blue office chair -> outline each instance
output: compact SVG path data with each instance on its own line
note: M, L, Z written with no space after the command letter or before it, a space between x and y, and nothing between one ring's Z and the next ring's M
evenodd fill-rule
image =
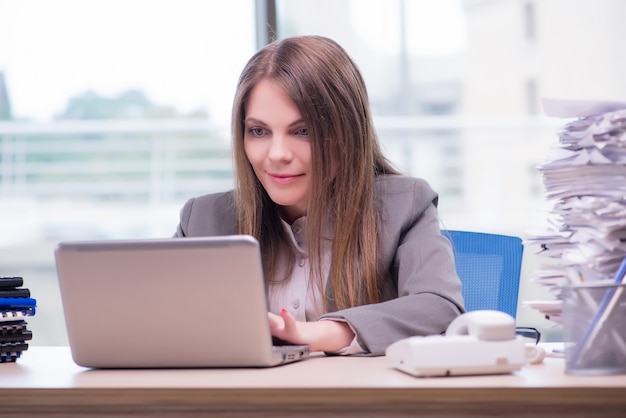
M451 230L445 230L441 233L452 241L457 273L462 283L462 293L467 311L486 309L503 311L515 318L517 311L520 278L523 250L522 241L519 237L486 233Z

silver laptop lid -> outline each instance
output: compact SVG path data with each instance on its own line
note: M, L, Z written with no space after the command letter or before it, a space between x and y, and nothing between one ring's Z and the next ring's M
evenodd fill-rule
M258 242L252 237L240 236L67 242L59 244L54 251L69 341L75 363L87 367L228 367L273 365L272 343L267 316L267 304Z

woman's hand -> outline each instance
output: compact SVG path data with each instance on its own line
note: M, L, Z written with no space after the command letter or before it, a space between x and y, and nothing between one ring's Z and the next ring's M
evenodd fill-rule
M327 320L311 322L305 322L297 321L286 309L282 309L279 316L268 312L271 334L275 337L293 344L305 344L309 345L311 351L317 351L336 352L350 345L355 336L349 325L344 322L331 320Z

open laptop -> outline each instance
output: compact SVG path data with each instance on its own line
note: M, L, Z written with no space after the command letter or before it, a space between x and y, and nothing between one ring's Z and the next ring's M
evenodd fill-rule
M73 358L78 365L94 368L178 368L221 367L268 367L304 359L310 353L307 346L273 346L267 315L267 304L258 242L250 236L234 235L217 237L60 242L55 249L55 258L69 342Z

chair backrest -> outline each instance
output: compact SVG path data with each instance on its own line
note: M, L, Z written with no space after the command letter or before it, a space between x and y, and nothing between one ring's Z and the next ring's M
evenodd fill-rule
M521 267L522 263L523 247L521 237L475 232L451 230L446 230L441 233L452 241L457 273L462 283L462 291L467 311L486 309L503 311L515 318L517 312Z

